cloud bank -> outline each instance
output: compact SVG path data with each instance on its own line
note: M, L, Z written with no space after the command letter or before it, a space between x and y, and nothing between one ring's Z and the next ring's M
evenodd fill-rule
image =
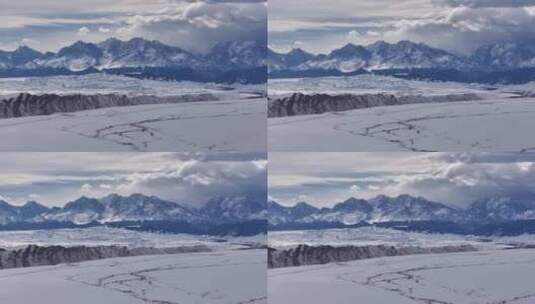
M369 1L342 1L337 5L327 9L328 1L314 0L307 4L298 1L289 3L281 0L275 0L270 3L270 46L280 50L286 50L295 46L293 41L300 41L300 46L315 53L324 53L348 43L369 44L379 40L383 40L394 43L403 40L410 40L459 53L468 54L483 45L498 43L533 43L535 38L535 1L529 0L509 1L487 0L417 0L405 1L383 0L377 2ZM292 16L289 12L296 12Z
M144 1L132 0L91 1L87 0L76 1L56 0L44 2L25 0L15 2L4 0L0 0L0 17L4 21L0 25L0 49L13 49L20 45L25 44L43 51L56 51L60 48L83 38L84 41L99 42L111 37L126 39L141 37L151 40L158 40L167 44L182 47L190 51L206 52L216 43L232 40L240 41L249 40L267 41L267 5L265 1L186 1L170 0L166 1L148 0Z
M370 198L380 194L394 196L405 194L423 197L457 207L465 207L477 200L492 197L533 198L535 194L535 154L498 154L494 153L472 154L446 153L326 153L310 153L290 155L286 153L277 153L272 158L270 154L269 192L272 197L290 205L304 199L318 206L331 206L352 196L364 198Z
M91 197L100 197L113 193L128 195L135 193L142 193L146 195L153 195L180 203L198 206L215 197L241 195L266 195L267 162L264 154L219 154L213 155L168 153L1 153L0 165L3 169L0 175L0 196L9 203L20 204L33 200L52 206L60 206L83 195Z

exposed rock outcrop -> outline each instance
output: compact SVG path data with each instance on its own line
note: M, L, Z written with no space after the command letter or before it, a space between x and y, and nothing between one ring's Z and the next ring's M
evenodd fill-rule
M111 94L81 95L83 94L65 95L50 94L36 95L22 93L15 97L0 99L0 118L7 118L31 116L46 115L57 113L65 113L102 108L128 106L146 104L177 103L188 102L218 100L215 96L207 93L176 96L159 97L155 96L131 96Z
M383 257L419 254L440 253L476 251L475 247L468 245L433 247L428 248L416 247L407 247L397 248L393 246L382 245L368 246L348 246L336 247L324 245L320 246L300 245L296 247L287 249L280 249L268 248L268 268L274 268L289 267L306 265L325 264L335 262L344 262L363 259Z
M472 93L431 96L414 95L406 96L397 96L389 94L365 94L361 95L347 94L336 95L322 94L307 95L300 93L294 93L294 94L269 101L268 106L268 117L279 117L303 115L318 114L329 112L343 111L382 106L424 103L454 102L459 101L479 100L482 98L477 95Z
M85 261L96 260L108 258L134 256L158 254L172 254L194 252L207 252L212 251L206 246L202 245L167 248L129 248L125 246L99 246L95 247L79 246L72 247L54 246L46 246L30 245L21 249L11 250L0 249L0 269L16 268L37 266L54 265L64 263L75 263Z

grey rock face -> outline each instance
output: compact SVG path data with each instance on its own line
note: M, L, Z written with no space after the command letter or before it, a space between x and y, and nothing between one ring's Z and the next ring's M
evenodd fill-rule
M78 246L74 247L52 246L45 247L34 245L30 245L24 248L15 250L10 250L0 249L0 269L16 268L37 266L54 265L65 263L72 263L109 258L133 256L159 254L172 254L194 252L207 252L212 251L207 247L203 245L159 249L157 248L135 248L131 249L124 246L100 246L94 247Z
M434 253L442 253L476 251L475 247L469 245L434 247L430 248L410 247L397 248L392 246L381 245L369 246L345 246L341 247L325 246L314 246L300 245L294 248L280 250L272 248L268 248L268 268L277 268L307 265L324 264L335 262L344 262L370 258Z
M374 107L406 104L451 102L475 100L479 100L482 98L473 93L436 96L428 97L419 95L409 96L398 96L387 94L369 94L359 95L347 94L335 95L321 94L307 95L300 93L295 93L289 96L268 101L268 117L279 117L303 115L318 114L329 112L335 112Z
M148 96L132 96L109 94L83 95L79 94L69 95L61 95L51 94L35 95L22 93L17 96L12 98L0 99L0 118L7 118L31 116L46 115L57 113L67 113L101 108L116 107L146 104L173 103L216 100L218 98L210 94L202 94L164 97Z

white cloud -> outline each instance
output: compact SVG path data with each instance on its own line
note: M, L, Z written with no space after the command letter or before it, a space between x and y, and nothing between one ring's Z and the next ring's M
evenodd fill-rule
M270 157L269 186L270 195L281 199L283 203L294 202L296 194L307 195L319 206L331 206L352 196L368 198L381 194L393 196L404 194L419 196L454 206L463 207L479 199L497 196L504 196L514 198L533 198L535 194L535 154L457 153L373 153L276 153Z
M200 1L168 7L156 14L138 14L128 17L125 21L125 25L117 29L119 36L129 38L140 35L149 36L166 43L182 46L187 49L204 52L209 50L215 43L232 40L267 40L266 34L267 24L267 10L264 3L214 3Z
M86 184L83 184L80 188L82 192L90 192L93 188L90 184L84 183Z
M265 155L247 154L235 154L145 153L3 153L0 158L0 165L3 169L0 173L0 194L12 198L9 203L22 204L27 200L30 193L40 195L38 202L53 205L61 205L82 195L93 197L100 197L113 193L128 195L135 193L143 193L186 204L199 205L214 197L238 195L266 195L267 163Z
M535 42L535 1L531 0L506 1L496 0L420 0L398 1L394 0L364 1L343 1L335 6L324 0L297 0L293 1L275 0L270 2L270 43L281 49L289 48L293 40L301 40L308 51L325 53L348 42L363 44L368 44L380 39L393 43L403 40L410 40L461 53L469 53L478 47L489 43L513 42L528 43Z
M500 8L509 7L514 7L535 6L535 1L533 0L473 0L432 0L433 3L440 6L454 7L458 7L462 6L478 8L476 7L496 7Z
M361 187L357 185L352 185L350 188L350 193L352 193L354 195L358 195L360 193L361 189Z
M78 31L78 35L81 36L86 36L92 31L89 28L84 26L85 27L81 27Z
M481 8L457 7L452 9L445 15L439 18L418 20L401 20L395 29L384 33L385 39L394 41L404 39L427 43L433 46L466 53L470 53L482 45L495 43L510 42L530 43L534 40L535 30L535 17L528 9L521 7L499 8Z
M0 45L16 46L24 36L34 40L30 46L45 51L51 50L56 51L59 46L69 45L83 37L84 41L99 42L110 37L125 39L141 37L151 40L156 40L192 51L206 51L216 43L231 40L266 40L267 18L266 1L205 1L113 0L109 1L93 0L82 0L74 2L65 0L43 2L28 0L17 1L16 5L6 0L0 0L0 17L4 21L0 26Z

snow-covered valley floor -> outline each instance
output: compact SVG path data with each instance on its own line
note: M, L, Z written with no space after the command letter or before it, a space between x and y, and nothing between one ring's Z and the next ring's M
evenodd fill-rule
M68 113L59 113L51 115L4 119L0 120L0 133L2 137L0 144L0 151L64 151L68 152L75 151L194 151L198 152L207 151L263 151L266 146L266 99L235 99L221 101L172 104L160 104L117 107Z
M266 294L266 250L241 250L209 253L199 253L118 258L72 264L2 270L0 274L0 303L84 304L105 303L122 304L151 303L165 304L210 303L226 303L230 304L247 303L267 303Z
M295 247L301 244L311 246L327 245L336 247L341 246L366 246L383 245L392 246L400 248L405 247L420 247L424 248L446 246L453 246L470 245L480 250L497 249L528 246L535 246L535 236L527 234L516 236L485 236L461 235L445 233L436 233L414 232L383 228L373 227L361 227L358 228L314 230L270 231L268 237L268 246L275 248L282 248Z
M81 246L125 246L129 248L138 248L143 247L162 248L204 245L215 251L242 249L258 245L262 246L266 244L267 238L265 234L253 236L244 236L238 237L230 236L218 237L201 235L161 233L142 232L118 228L96 227L90 228L62 229L40 230L16 231L0 231L0 248L5 249L13 249L22 248L29 245L48 246L62 246L66 247Z
M516 151L527 151L535 149L535 139L529 135L535 127L535 98L503 98L485 100L443 103L434 103L388 106L329 113L268 119L268 145L270 151L335 151L339 152L348 151Z
M407 304L411 303L438 304L488 304L493 303L526 304L535 302L535 292L532 278L535 271L535 250L517 250L498 250L458 253L420 255L380 258L333 264L272 269L268 271L268 297L271 304L305 303L312 304L335 303L339 304L360 303L373 304L392 303Z

